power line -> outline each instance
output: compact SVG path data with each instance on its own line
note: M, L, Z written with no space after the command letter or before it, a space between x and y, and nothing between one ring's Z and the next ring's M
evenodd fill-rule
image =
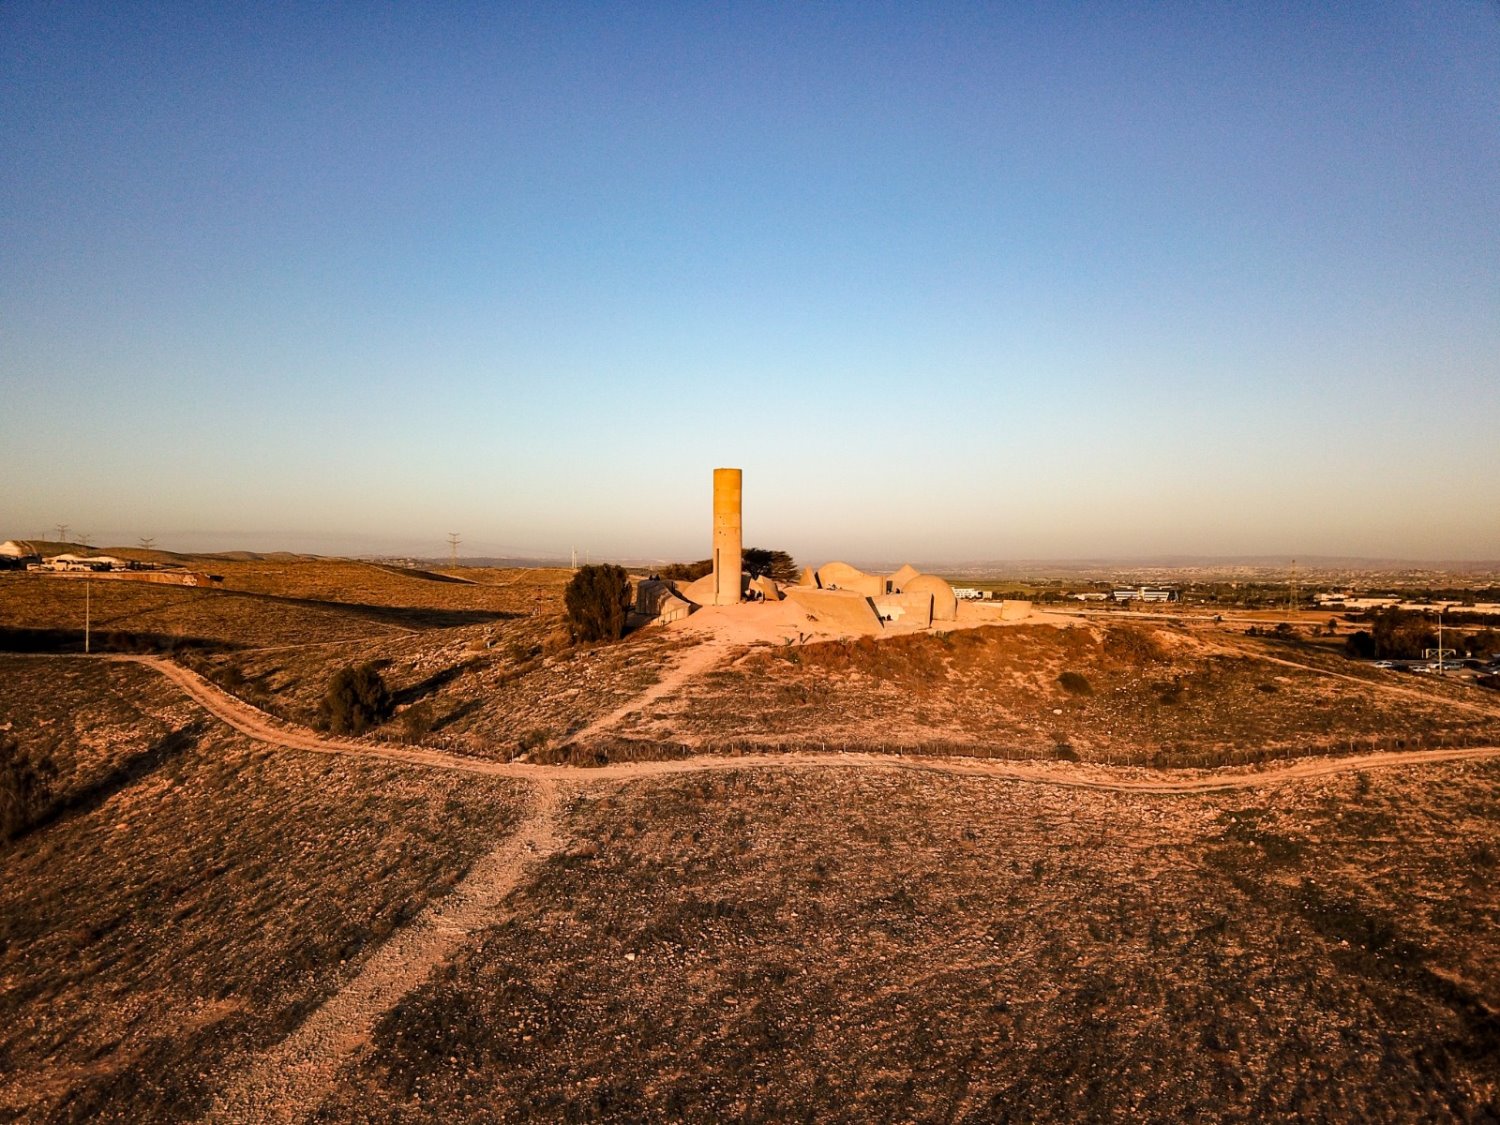
M69 525L63 524L54 525L58 536L58 542L67 542L67 534L69 530Z
M138 540L139 546L143 549L150 550L154 548L155 540L153 537L143 537Z
M450 565L455 569L458 565L458 548L461 542L460 534L456 532L450 532L447 537L450 548Z

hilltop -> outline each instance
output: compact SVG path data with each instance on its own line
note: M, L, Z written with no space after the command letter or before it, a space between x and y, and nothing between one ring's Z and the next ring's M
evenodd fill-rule
M1312 618L1276 637L1207 614L1039 613L1021 622L925 636L770 644L698 628L645 629L614 645L571 645L560 622L567 569L404 569L356 560L215 556L215 589L92 583L93 658L80 654L84 583L60 576L0 573L0 645L34 655L0 655L0 732L48 771L45 797L0 853L0 1120L263 1119L274 1111L312 1120L819 1118L1236 1120L1299 1115L1364 1120L1483 1119L1497 1104L1500 767L1500 694L1348 661ZM393 719L358 739L317 732L319 701L333 671L374 660L397 698Z

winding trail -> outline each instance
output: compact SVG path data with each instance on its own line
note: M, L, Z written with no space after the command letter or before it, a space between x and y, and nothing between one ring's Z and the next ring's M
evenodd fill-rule
M614 763L597 767L487 761L429 749L327 737L276 719L218 688L195 672L159 657L111 654L92 658L143 664L170 679L210 713L247 736L275 746L320 753L346 754L485 775L580 785L605 781L625 781L704 771L812 767L911 770L1050 785L1067 788L1154 794L1204 793L1253 788L1365 770L1500 757L1500 745L1386 752L1342 757L1312 757L1255 768L1233 768L1176 773L1078 763L900 756L890 754L793 752ZM704 653L693 665L685 661L641 696L573 736L578 740L607 727L651 699L658 698L715 663L722 652Z
M294 1122L310 1117L326 1095L341 1064L369 1040L379 1019L464 945L472 934L504 918L503 901L528 870L561 847L556 823L562 787L549 779L535 783L532 802L522 823L495 849L478 859L454 890L400 929L376 949L354 977L309 1016L295 1031L266 1051L251 1057L243 1068L225 1079L206 1120L231 1123Z

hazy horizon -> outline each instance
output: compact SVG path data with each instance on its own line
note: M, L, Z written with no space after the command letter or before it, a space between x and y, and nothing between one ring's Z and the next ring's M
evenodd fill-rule
M1049 557L970 557L818 555L791 551L798 565L820 566L835 560L874 570L893 570L908 562L930 570L964 571L988 566L1001 570L1084 570L1229 569L1294 569L1306 574L1320 571L1425 568L1484 573L1500 570L1500 559L1448 559L1428 557L1261 554L1249 555L1200 555L1176 553L1110 556L1100 555ZM190 532L182 537L153 541L153 550L182 554L222 555L243 552L266 555L283 554L370 560L397 559L442 564L451 557L445 541L438 550L421 540L365 541L357 538L320 549L283 539L249 540ZM458 554L459 566L487 565L499 561L515 565L566 565L573 549L561 552L475 551L461 545ZM702 561L709 556L707 548L674 554L613 555L577 548L577 562L613 562L631 566ZM139 548L139 541L90 538L92 551ZM56 528L42 535L8 535L0 528L0 538L34 542L56 542ZM785 547L749 539L747 546Z
M454 530L470 555L702 558L712 467L745 469L745 538L810 560L1324 556L1471 562L1500 559L1500 315L1500 10L1482 3L1293 8L820 7L531 9L467 5L368 12L14 3L0 7L0 295L0 442L7 452L0 529L27 539L62 522L104 544L441 557Z

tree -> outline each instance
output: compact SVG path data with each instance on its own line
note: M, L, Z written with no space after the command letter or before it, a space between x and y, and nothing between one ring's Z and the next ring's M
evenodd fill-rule
M358 735L390 718L393 706L391 695L376 665L372 661L356 666L347 666L334 673L329 682L319 712L323 725L333 733Z
M1345 651L1348 656L1359 659L1374 659L1377 653L1377 643L1375 638L1369 631L1360 630L1347 636L1345 640Z
M792 556L785 551L751 547L743 551L743 565L751 578L768 576L779 583L788 584L795 583L799 576L797 565Z
M1435 626L1427 621L1422 614L1393 607L1389 607L1375 613L1372 619L1372 631L1379 658L1390 659L1413 658L1420 657L1424 649L1437 647L1437 635Z
M1500 655L1500 632L1487 628L1468 636L1465 640L1465 646L1470 656L1480 660L1491 659Z
M625 570L614 564L593 564L579 568L567 586L564 597L570 632L575 641L617 640L623 635L631 601L630 581Z

